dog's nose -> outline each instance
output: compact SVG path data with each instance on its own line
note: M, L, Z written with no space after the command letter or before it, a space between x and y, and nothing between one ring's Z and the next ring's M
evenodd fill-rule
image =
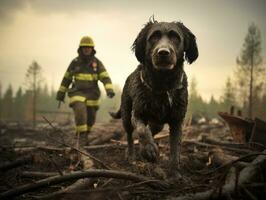
M170 54L170 50L167 48L160 48L158 51L158 55L161 56L168 56Z

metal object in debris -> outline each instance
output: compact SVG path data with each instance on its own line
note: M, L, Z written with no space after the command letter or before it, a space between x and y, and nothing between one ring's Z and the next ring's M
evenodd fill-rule
M241 143L257 143L266 146L266 122L258 118L255 118L255 120L244 119L244 118L228 114L229 113L219 112L218 114L226 121L230 129L234 141Z
M226 121L229 127L233 138L235 142L241 143L245 143L249 142L250 137L252 132L253 127L255 123L253 121L244 119L241 117L234 116L227 113L221 112L217 113Z
M255 122L251 136L249 142L257 143L262 144L265 146L266 146L266 122L261 120L262 119L256 118L255 117Z

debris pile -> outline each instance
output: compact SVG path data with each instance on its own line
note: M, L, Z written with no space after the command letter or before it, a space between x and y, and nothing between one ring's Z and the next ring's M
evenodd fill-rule
M160 150L160 160L156 163L149 163L142 159L138 153L138 141L135 137L136 161L130 162L125 159L126 143L125 134L118 119L106 124L97 124L89 136L90 146L76 147L72 142L74 135L70 126L60 129L52 124L48 127L35 130L19 129L10 131L6 128L0 135L0 199L88 199L92 200L101 199L156 199L179 200L202 199L263 199L265 192L266 151L264 145L249 141L239 143L232 135L232 130L221 123L204 123L183 127L183 134L181 158L181 166L179 170L180 177L173 177L169 174L168 167L169 148L168 141L169 137L167 127L155 137Z

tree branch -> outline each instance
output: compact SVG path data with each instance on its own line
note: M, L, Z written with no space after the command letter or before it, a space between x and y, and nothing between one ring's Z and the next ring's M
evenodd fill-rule
M41 188L57 184L67 181L81 179L81 178L96 177L115 178L120 179L124 179L133 181L138 182L151 180L149 178L129 172L124 172L120 171L112 170L94 169L96 170L90 170L82 172L74 172L70 174L66 174L62 176L56 176L45 179L40 180L34 183L23 185L0 194L0 199L9 199L22 194ZM152 187L165 187L166 182L163 181L159 181L155 184L151 182L147 182L148 185Z

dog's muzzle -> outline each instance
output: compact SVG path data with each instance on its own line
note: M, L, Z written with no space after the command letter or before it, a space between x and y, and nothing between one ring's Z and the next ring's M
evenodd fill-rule
M175 65L176 60L175 56L174 49L173 49L169 47L158 47L154 49L152 57L153 64L155 68L165 70L173 69Z
M170 50L167 48L163 47L163 48L158 49L157 54L162 57L169 56L170 54Z

